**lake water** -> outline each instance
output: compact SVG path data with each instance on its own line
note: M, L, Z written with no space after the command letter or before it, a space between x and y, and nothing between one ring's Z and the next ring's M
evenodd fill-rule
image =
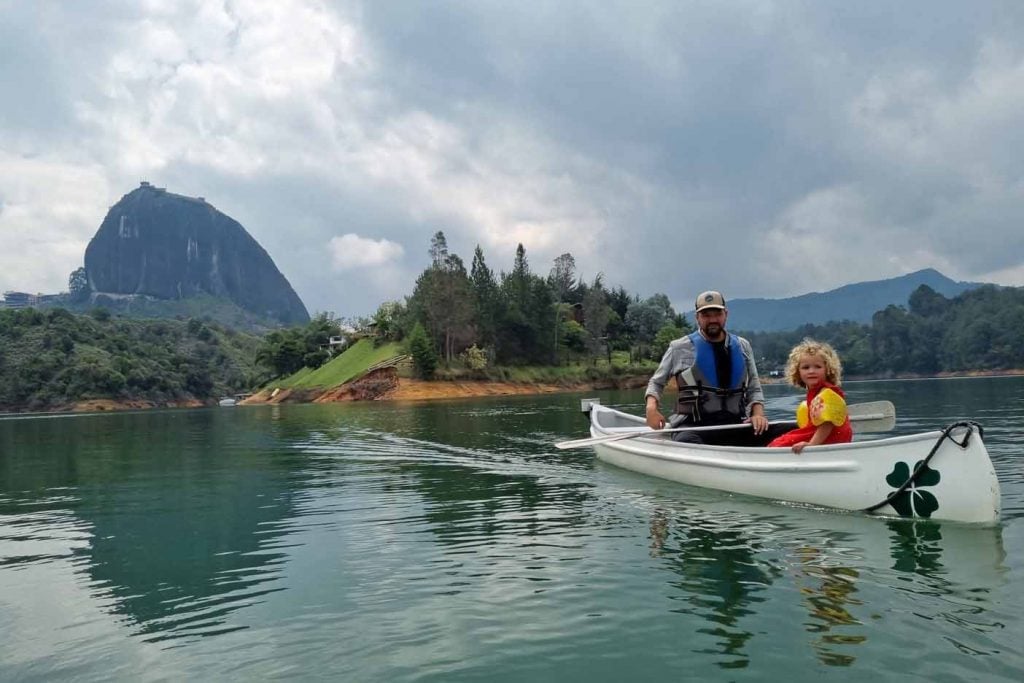
M0 419L0 680L241 680L277 678L376 681L887 680L898 676L933 681L1020 681L1024 676L1024 445L1024 377L848 383L849 401L893 400L899 433L922 431L970 417L980 422L1002 486L1003 518L996 528L889 520L771 503L652 479L597 462L589 450L557 451L551 443L587 433L576 394L439 402L272 406ZM797 396L790 388L770 386L769 416L787 419ZM595 392L605 403L641 409L639 392Z

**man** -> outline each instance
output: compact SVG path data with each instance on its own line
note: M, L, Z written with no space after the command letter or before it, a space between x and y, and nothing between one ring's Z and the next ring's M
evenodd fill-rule
M728 333L725 328L728 313L722 293L715 291L705 291L696 298L695 314L698 331L671 342L649 383L645 394L647 423L651 428L724 425L750 422L750 428L700 432L676 432L673 437L677 441L718 445L764 446L772 439L788 430L792 425L770 425L764 414L764 397L750 344L746 339ZM679 391L675 409L667 422L659 409L660 398L670 377L675 377Z

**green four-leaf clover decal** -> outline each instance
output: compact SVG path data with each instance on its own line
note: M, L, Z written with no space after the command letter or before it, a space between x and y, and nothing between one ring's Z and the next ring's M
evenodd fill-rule
M916 481L889 501L890 505L903 517L919 517L928 518L939 506L938 501L933 494L920 488L937 485L940 480L940 473L925 465L917 477ZM897 462L892 471L886 478L886 482L891 486L898 489L910 478L911 470L905 462ZM919 466L921 461L914 465Z

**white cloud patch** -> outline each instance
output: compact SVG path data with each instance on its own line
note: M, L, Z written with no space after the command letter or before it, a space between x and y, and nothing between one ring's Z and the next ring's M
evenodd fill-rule
M845 185L819 190L799 199L766 228L762 245L763 256L759 261L758 271L769 281L778 279L778 274L784 274L786 291L766 292L766 296L825 291L853 282L878 279L888 273L907 273L931 266L955 278L959 270L943 256L934 252L926 242L912 239L901 226L889 223L886 216L878 214L867 196L857 186Z
M10 290L50 293L66 290L70 272L83 264L86 247L108 207L101 203L110 191L102 169L47 159L34 159L6 154L0 149L0 198L2 205L0 220L0 292Z
M377 267L390 264L400 259L404 254L404 248L399 244L386 239L374 240L351 233L332 238L329 243L329 249L331 254L333 267L339 271L344 271L362 268Z

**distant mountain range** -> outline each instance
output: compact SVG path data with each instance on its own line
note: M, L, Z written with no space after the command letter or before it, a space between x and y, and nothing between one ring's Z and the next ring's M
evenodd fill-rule
M822 293L811 293L783 299L752 298L727 300L730 328L739 331L755 332L792 330L806 324L820 325L832 321L849 320L864 323L870 322L874 313L892 304L907 307L910 294L923 284L948 298L952 298L966 291L983 285L983 283L955 281L932 269L928 268L895 278L851 284Z

